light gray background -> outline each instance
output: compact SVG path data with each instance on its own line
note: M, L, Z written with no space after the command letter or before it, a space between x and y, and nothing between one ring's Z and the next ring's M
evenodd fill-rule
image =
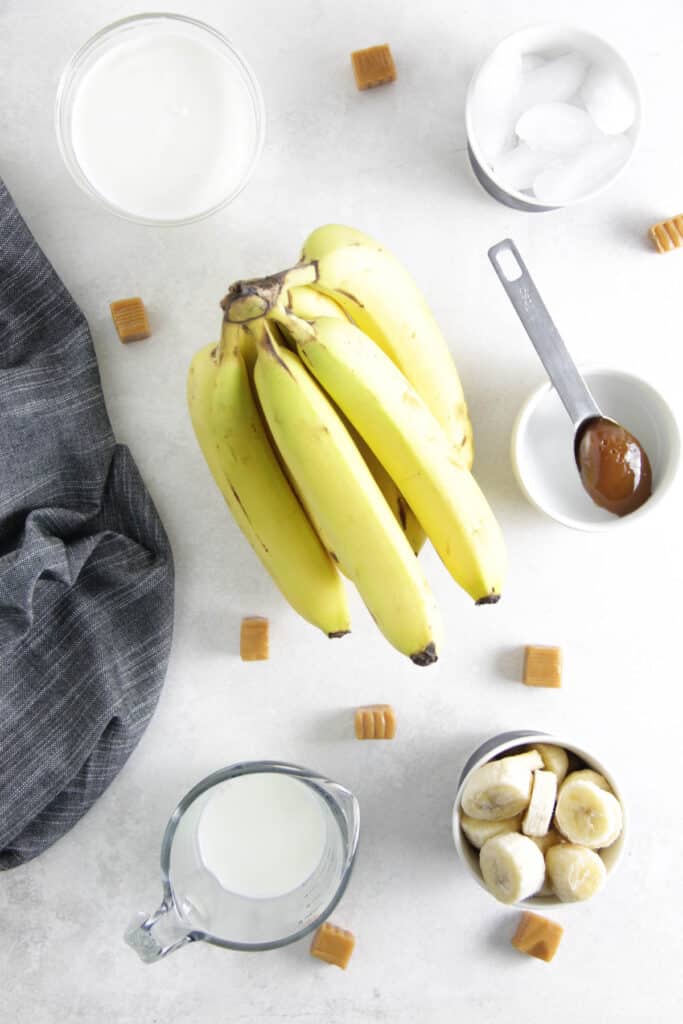
M116 220L79 192L60 162L53 131L51 107L60 70L74 49L102 25L137 9L117 0L0 0L0 170L34 232L90 319L114 429L132 448L170 532L177 562L177 626L170 671L157 713L136 754L86 819L38 861L0 877L0 1000L2 1020L22 1024L164 1021L330 1024L353 1021L430 1022L673 1022L681 1019L681 639L680 486L656 515L613 536L573 534L528 507L514 483L508 459L510 429L521 400L542 378L541 368L485 258L488 246L509 234L516 239L576 357L640 371L662 386L680 411L682 253L657 257L643 240L648 224L683 209L683 138L681 123L683 8L680 1L422 0L193 2L168 7L215 23L244 51L262 84L268 113L267 144L252 183L230 209L192 228L157 230ZM349 222L378 236L403 258L424 288L453 348L467 392L476 432L476 472L503 522L512 561L507 593L497 608L473 608L427 549L422 559L445 614L450 642L436 668L418 670L392 652L356 600L353 636L333 646L287 609L230 518L198 452L185 408L185 374L192 352L219 332L218 302L231 281L291 264L308 230L330 219ZM238 758L286 758L327 773L357 791L363 814L361 849L353 881L334 919L357 934L357 950L346 974L310 959L306 943L268 954L234 954L199 944L152 968L140 964L120 938L131 913L159 902L158 848L167 817L185 790L206 773ZM633 824L625 860L602 896L590 905L564 907L554 915L567 928L560 954L551 966L525 960L508 947L518 912L500 907L474 884L457 861L448 830L459 769L474 745L494 732L517 727L564 731L602 758L624 785ZM474 64L501 37L522 26L555 18L605 34L624 52L642 86L645 117L641 144L630 168L606 196L574 210L536 215L508 211L479 191L464 153L463 97ZM567 657L562 691L530 691L519 685L520 647L527 642L561 643ZM397 85L367 94L356 92L347 57L352 48L390 41L400 75ZM121 347L109 319L108 301L139 292L149 305L155 336L140 346ZM392 744L359 744L352 738L351 708L374 700L394 703L400 728ZM242 665L237 656L239 619L248 612L270 616L273 659L263 665Z

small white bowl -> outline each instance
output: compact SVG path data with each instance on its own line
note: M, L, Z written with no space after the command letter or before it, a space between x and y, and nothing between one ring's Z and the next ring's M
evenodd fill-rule
M526 28L503 39L478 67L469 84L465 104L465 117L469 159L474 173L480 183L494 198L508 206L529 212L542 212L573 205L598 195L613 183L630 161L639 135L641 119L641 106L638 87L632 71L620 53L601 37L577 27L548 24ZM571 51L580 52L592 61L606 65L615 70L630 87L636 106L636 118L626 133L631 142L631 149L625 160L612 176L596 188L566 203L548 205L531 195L507 187L495 174L482 152L477 139L477 128L473 116L473 99L479 77L490 60L502 54L543 54L553 58Z
M479 864L479 852L469 842L460 828L459 814L463 790L472 772L484 764L503 754L511 754L517 748L525 748L540 743L558 746L575 755L590 768L604 776L621 805L623 816L623 827L619 838L609 847L600 851L609 878L615 868L624 848L627 829L627 815L622 795L612 775L596 758L571 741L541 732L522 730L497 735L479 746L468 759L462 771L453 809L452 824L453 837L457 852L477 883L495 899L484 883ZM531 896L517 904L523 907L547 908L567 905L554 896Z
M574 435L573 426L555 390L549 382L539 387L523 404L512 431L511 460L519 486L529 501L541 511L565 526L584 531L604 531L632 523L652 511L660 503L673 482L680 458L680 432L672 410L660 393L644 379L625 371L607 368L582 368L581 372L603 413L620 423L638 439L648 454L653 474L653 494L641 508L627 516L618 517L595 505L583 488L574 458Z

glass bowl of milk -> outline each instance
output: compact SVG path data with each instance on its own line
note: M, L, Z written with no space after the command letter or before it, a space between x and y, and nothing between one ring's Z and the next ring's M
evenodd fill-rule
M211 215L232 201L247 184L260 154L264 141L265 113L259 85L245 60L221 33L204 23L177 14L153 13L126 18L102 29L76 52L65 68L58 87L55 116L58 144L67 167L78 186L112 212L129 220L152 225L176 225L190 223Z

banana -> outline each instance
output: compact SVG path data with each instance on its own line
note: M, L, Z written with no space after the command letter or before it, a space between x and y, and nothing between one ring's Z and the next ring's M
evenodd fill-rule
M616 840L622 830L622 812L620 803L613 794L602 789L593 782L575 779L570 774L560 788L555 811L555 826L572 843L579 844L594 849L606 847Z
M350 628L348 608L343 581L318 538L283 474L268 441L253 397L240 347L240 328L226 327L224 334L223 357L220 367L215 360L216 345L207 345L196 354L190 367L188 379L188 404L196 436L212 474L239 526L282 593L299 614L331 637L344 635Z
M551 827L543 836L529 836L545 856L550 848L555 845L567 843L567 841L558 831Z
M558 787L561 784L567 774L569 761L567 753L564 748L554 745L540 744L536 744L535 748L542 758L544 767L546 770L554 772L557 778Z
M391 510L404 532L415 554L419 554L426 540L426 535L415 515L393 480L374 454L357 433L351 430L352 436ZM333 299L309 286L301 286L284 290L279 302L286 312L305 320L313 320L318 317L329 316L348 322L349 316Z
M500 901L507 904L517 903L538 892L544 884L545 876L545 864L543 854L531 839L519 833L511 832L495 836L484 844L480 852L480 867L485 884L491 893Z
M532 748L532 749L509 755L499 759L496 763L500 763L504 762L508 767L522 767L530 771L535 771L543 768L543 762L539 752Z
M531 798L522 822L522 832L526 835L532 837L539 837L547 834L553 814L557 793L557 777L552 771L542 770L535 770L533 776Z
M360 328L392 359L422 398L444 430L461 465L469 470L473 459L472 431L461 383L447 344L423 297L409 273L388 251L362 232L338 225L326 225L314 231L305 241L301 257L303 265L295 268L300 275L307 264L313 264L317 277L313 287L334 297Z
M551 847L546 854L546 866L548 879L556 896L563 902L572 902L588 899L597 893L602 887L606 878L606 867L599 854L582 846L569 844L558 844Z
M501 531L488 504L472 475L454 463L452 448L439 424L403 374L379 348L368 344L366 336L355 325L324 316L309 322L275 309L274 315L295 341L302 360L376 455L408 502L451 575L477 603L495 603L500 597L505 570L505 552Z
M460 817L460 826L467 839L475 848L480 849L488 839L500 834L519 831L521 823L521 815L497 821L486 821L474 818L461 812Z
M305 320L311 320L321 316L329 316L348 321L350 316L331 297L307 285L290 288L285 287L279 298L279 303L289 312Z
M534 750L526 754L518 755L487 763L475 769L465 784L461 798L461 807L465 814L476 819L488 821L499 821L516 816L525 810L529 802L532 784L532 770L543 766L540 757Z
M268 326L259 347L254 374L255 386L266 421L316 530L342 572L355 583L373 618L390 643L420 666L436 661L442 637L437 608L415 556L361 456L335 410L295 355L279 345Z
M582 769L573 772L567 776L567 780L591 782L601 789L611 793L612 791L610 786L606 779L599 773L591 769Z
M363 439L351 425L347 424L354 441L394 516L404 533L415 555L419 554L426 540L426 535L420 523L404 497L389 474Z

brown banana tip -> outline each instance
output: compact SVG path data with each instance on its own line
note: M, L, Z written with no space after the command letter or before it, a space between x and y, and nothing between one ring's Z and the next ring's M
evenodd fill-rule
M327 634L328 638L335 639L343 637L349 634L351 630L341 630L333 632Z
M426 646L423 650L409 656L413 663L421 667L429 666L438 660L435 644L432 642Z
M496 604L500 599L500 594L495 593L491 593L477 600L475 603L476 606L485 605L489 605Z

